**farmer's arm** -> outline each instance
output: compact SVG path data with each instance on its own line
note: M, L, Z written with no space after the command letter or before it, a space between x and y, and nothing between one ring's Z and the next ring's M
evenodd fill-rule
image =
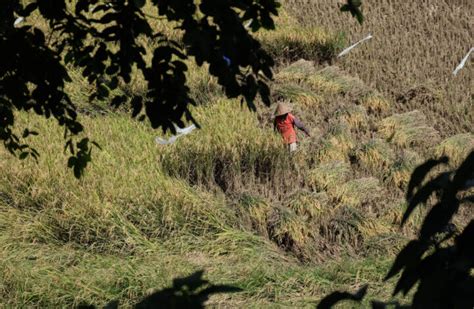
M294 124L297 128L301 130L308 136L310 136L310 135L309 131L299 119L295 117L294 120Z

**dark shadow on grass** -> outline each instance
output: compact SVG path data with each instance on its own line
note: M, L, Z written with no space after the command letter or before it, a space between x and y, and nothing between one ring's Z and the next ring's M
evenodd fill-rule
M204 271L197 271L189 276L181 278L174 279L172 286L155 292L149 295L133 306L133 308L138 309L165 308L204 308L206 302L211 295L222 293L232 293L241 291L241 289L233 286L225 285L215 285L202 278ZM119 301L115 300L108 303L103 309L114 309L120 307ZM93 305L81 305L75 308L82 309L92 309L97 307Z

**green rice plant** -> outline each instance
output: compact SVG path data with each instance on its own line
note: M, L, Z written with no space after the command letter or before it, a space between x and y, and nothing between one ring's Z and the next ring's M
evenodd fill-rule
M168 178L160 171L156 158L156 150L150 130L122 116L104 116L99 122L85 116L83 122L89 129L89 135L102 145L103 150L93 153L95 159L80 183L62 166L67 154L62 153L62 132L48 120L44 120L32 115L18 114L18 121L28 123L30 128L43 133L30 142L42 153L38 163L28 160L19 162L4 151L0 151L0 169L7 172L0 174L0 192L9 198L1 206L4 213L0 226L5 226L14 239L56 244L71 243L81 244L100 252L130 252L149 245L151 238L158 237L168 238L175 234L205 235L210 231L217 231L227 224L233 215L220 198L216 198L208 192L190 187L185 182Z
M450 160L449 163L451 166L456 167L461 163L474 148L474 134L470 133L465 133L463 134L458 134L447 138L443 140L440 144L435 147L434 152L435 155L440 157L443 156L448 156Z
M310 187L316 190L320 191L333 189L338 186L347 181L351 171L349 163L344 161L332 161L334 162L323 163L318 165L314 168L308 172L307 180Z
M393 165L395 158L395 154L388 143L381 139L374 138L370 140L362 145L355 152L355 156L358 162L362 168L374 174L382 175Z
M440 137L438 131L426 124L426 118L423 113L417 110L401 114L395 114L382 120L379 126L379 131L382 135L385 138L390 142L400 147L415 146L420 145L429 146L439 141Z

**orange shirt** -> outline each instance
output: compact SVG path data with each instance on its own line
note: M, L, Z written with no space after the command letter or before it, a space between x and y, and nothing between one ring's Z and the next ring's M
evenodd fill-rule
M295 123L295 117L290 113L289 113L284 117L280 116L275 118L275 125L278 131L279 131L283 138L285 143L288 144L295 143L297 140L296 132L294 127Z

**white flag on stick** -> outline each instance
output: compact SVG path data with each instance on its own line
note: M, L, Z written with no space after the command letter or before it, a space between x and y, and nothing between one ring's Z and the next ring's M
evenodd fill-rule
M356 43L345 49L340 53L339 52L338 57L340 57L346 54L351 50L361 43L370 39L373 37L370 33L368 36L362 39Z
M453 72L453 75L457 75L458 71L462 69L469 58L470 54L474 51L474 47L472 47Z

